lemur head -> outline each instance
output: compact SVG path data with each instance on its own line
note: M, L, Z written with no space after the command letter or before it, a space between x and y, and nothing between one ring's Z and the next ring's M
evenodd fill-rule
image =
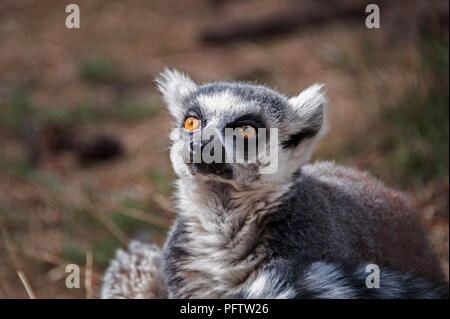
M309 159L315 144L326 131L326 98L321 89L322 85L314 84L296 96L289 98L273 90L263 86L237 82L219 82L197 85L186 75L174 70L167 69L159 75L156 81L170 112L174 119L174 125L170 136L172 144L171 149L171 158L176 174L181 178L210 181L215 180L232 184L237 187L260 183L280 182L290 177Z

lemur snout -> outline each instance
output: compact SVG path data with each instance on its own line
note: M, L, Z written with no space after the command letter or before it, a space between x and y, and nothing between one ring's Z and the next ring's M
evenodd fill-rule
M232 179L234 175L233 174L233 170L231 166L231 165L224 163L194 163L189 165L190 172L194 174L198 173L204 175L214 175L227 179Z
M212 137L208 140L203 140L196 142L197 141L190 142L189 150L192 158L196 158L200 160L199 162L194 161L188 164L191 173L195 175L197 173L204 175L208 175L213 174L230 180L233 176L233 170L230 164L225 163L225 149L222 144L218 145L214 145L214 137ZM216 154L217 150L220 147L222 151ZM208 146L208 149L205 148Z
M202 164L225 163L225 152L226 152L224 147L220 141L216 142L213 135L209 140L191 141L189 145L189 151L192 158L197 158ZM194 160L194 163L198 162ZM208 147L208 149L205 148Z
M199 142L190 142L190 146L189 150L192 156L193 155L202 154L204 147L212 140L208 141L202 140ZM214 154L213 149L211 149L210 155L213 156Z

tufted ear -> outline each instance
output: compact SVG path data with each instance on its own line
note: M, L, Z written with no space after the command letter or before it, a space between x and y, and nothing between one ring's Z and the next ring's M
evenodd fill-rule
M290 107L290 120L287 131L288 136L282 143L284 148L296 148L306 140L317 139L325 133L327 129L326 116L327 99L322 89L324 85L320 84L314 84L303 91L297 96L291 98L287 101Z
M171 115L177 119L183 116L185 108L183 104L183 99L196 89L197 85L192 81L190 77L174 69L172 70L167 68L162 72L160 73L156 79L159 91L160 91Z

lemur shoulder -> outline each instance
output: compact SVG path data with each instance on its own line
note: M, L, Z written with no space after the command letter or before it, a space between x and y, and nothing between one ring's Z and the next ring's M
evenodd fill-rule
M174 120L170 153L172 164L177 176L175 197L178 216L161 251L157 246L133 242L128 253L119 251L105 274L102 298L222 298L231 297L254 298L435 298L448 296L448 288L436 257L430 248L416 212L401 193L392 190L367 173L328 162L307 164L314 147L327 130L327 101L321 85L313 85L294 97L287 97L264 86L235 82L221 82L198 85L186 75L174 70L165 70L157 79L159 88ZM213 129L219 133L217 139L225 153L234 151L223 141L223 131L229 127L240 129L245 139L258 138L255 128L277 128L278 169L273 174L261 174L261 167L270 164L267 154L258 154L254 163L188 163L182 154L191 131ZM376 264L381 268L380 289L368 289L365 284L365 264Z

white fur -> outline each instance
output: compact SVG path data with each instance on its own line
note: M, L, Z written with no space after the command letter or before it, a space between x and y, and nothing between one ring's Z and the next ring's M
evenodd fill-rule
M246 287L243 288L243 292L246 298L252 299L253 298L257 299L261 298L268 299L289 299L293 298L296 294L293 288L288 287L280 291L280 285L285 283L279 279L275 273L271 273L270 271L262 271L257 274L256 278L249 282Z
M229 91L225 91L216 95L211 96L205 95L199 95L197 99L201 107L207 109L212 113L219 112L235 112L241 110L245 110L246 106L240 99Z
M324 85L316 83L310 86L306 89L302 91L299 95L289 98L288 102L292 107L297 118L302 118L306 120L310 119L317 111L321 107L325 108L328 102L325 94L323 90Z
M189 76L176 70L171 70L167 68L158 76L156 80L159 89L163 96L163 98L167 105L169 111L174 118L178 118L183 115L184 109L182 103L183 98L187 96L190 92L194 91L197 86L191 79Z
M285 192L278 192L272 188L267 190L267 195L257 194L259 190L243 194L239 197L234 198L239 209L230 211L223 211L221 206L202 189L204 187L201 182L193 180L187 181L179 180L177 196L179 200L178 206L180 214L186 217L190 243L188 248L191 256L188 263L184 265L185 269L195 271L189 278L184 287L177 293L184 294L194 290L193 298L213 298L222 297L234 291L241 289L244 280L263 261L264 241L257 225L256 220L273 209L272 202L264 204L262 209L254 214L256 206L262 207L260 202L253 199L260 196L270 199L278 199L278 196ZM250 247L255 240L260 243L249 253ZM237 263L238 256L249 254L246 258Z
M345 298L350 299L356 297L353 291L345 280L337 280L343 276L339 271L334 265L321 262L318 262L311 265L309 271L307 271L303 283L309 290L314 291L320 291L322 288L324 291L324 295L319 295L318 298L340 299Z
M136 241L132 241L128 248L128 252L121 250L117 251L115 259L112 261L105 274L101 294L101 299L145 299L166 298L167 294L165 290L161 267L162 258L160 249L154 245L146 245Z

